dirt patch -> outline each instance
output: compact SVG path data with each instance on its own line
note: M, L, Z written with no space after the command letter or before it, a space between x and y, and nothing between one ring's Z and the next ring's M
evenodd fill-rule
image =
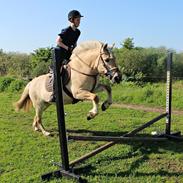
M131 104L115 103L111 105L114 107L123 108L138 110L141 110L147 112L157 112L162 113L166 112L166 109L165 108L155 107L148 107L143 105ZM173 109L172 114L179 115L183 115L183 111L181 110L174 110Z

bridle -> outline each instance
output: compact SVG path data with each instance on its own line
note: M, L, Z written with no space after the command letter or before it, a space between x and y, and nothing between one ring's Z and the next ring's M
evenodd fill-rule
M110 79L114 76L112 76L113 72L117 72L119 70L117 69L119 68L115 67L110 68L106 63L107 61L104 60L102 56L102 54L105 54L105 52L102 52L100 55L100 57L102 61L103 65L107 71L105 74L107 76L111 76L109 77ZM106 59L109 60L110 62L110 59Z

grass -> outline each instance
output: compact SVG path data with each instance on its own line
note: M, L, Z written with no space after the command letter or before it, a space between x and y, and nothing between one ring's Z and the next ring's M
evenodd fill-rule
M183 143L167 142L155 143L155 142L148 144L143 141L138 143L128 143L114 146L90 159L81 165L79 167L78 173L90 182L113 183L144 183L183 182ZM20 95L19 93L0 93L0 170L0 182L6 183L37 183L41 182L40 175L58 169L52 165L52 161L60 162L58 136L48 137L44 137L41 133L32 131L32 121L34 114L33 109L28 113L21 112L16 114L12 106L12 102L16 101ZM75 105L68 105L64 108L68 115L66 117L66 124L68 129L81 130L93 130L98 131L94 135L111 135L118 136L140 125L158 115L157 113L148 113L136 110L121 109L112 107L105 112L100 111L100 114L93 121L86 121L86 114L92 106L88 103L83 102ZM79 142L71 141L68 143L69 149L70 161L104 144L103 142ZM119 86L119 88L114 87L113 93L115 102L127 102L124 95L133 97L127 101L134 103L139 103L134 94L140 95L140 88L136 86L127 86L125 87ZM44 114L43 119L45 127L50 130L57 131L57 126L55 106L51 106ZM163 118L160 122L143 131L142 135L149 134L153 131L163 130L165 121ZM173 116L173 122L172 126L173 130L183 130L182 116ZM153 96L153 101L152 103L145 99L141 101L143 104L155 106L159 104L158 100L154 98L155 90L152 95L150 91L149 96ZM177 102L177 107L181 109L181 91L178 102L178 98L174 98L174 106ZM74 182L64 178L59 180L54 179L50 181L51 183L62 182ZM151 87L160 90L163 86L160 85ZM134 91L130 90L130 87L134 87ZM152 86L145 86L143 90L147 90L146 87ZM123 92L118 92L124 88ZM181 89L178 87L177 91Z
M118 103L123 103L138 104L142 104L148 106L158 106L165 107L166 103L166 83L153 83L155 84L148 83L143 86L138 86L133 83L129 82L125 82L118 85L114 85L113 88L113 102ZM183 94L182 90L183 86L183 81L175 81L177 82L173 82L172 91L173 92L172 99L172 107L175 109L183 109ZM102 94L102 97L104 97L104 94Z

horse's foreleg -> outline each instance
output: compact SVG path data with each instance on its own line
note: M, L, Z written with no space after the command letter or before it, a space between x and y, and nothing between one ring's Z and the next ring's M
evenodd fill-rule
M107 92L107 96L108 96L107 100L106 100L103 102L101 107L104 112L112 103L112 91L110 86L102 84L98 84L98 85L95 90L95 92L96 92L106 91Z
M73 96L77 99L84 100L88 100L92 101L93 105L93 107L89 112L87 116L87 120L93 119L98 113L98 109L99 97L95 94L88 91L82 90L84 91L76 92L78 93Z

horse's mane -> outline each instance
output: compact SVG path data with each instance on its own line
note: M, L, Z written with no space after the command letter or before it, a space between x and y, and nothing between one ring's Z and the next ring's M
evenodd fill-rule
M73 51L73 53L79 54L80 53L85 52L89 50L98 49L100 49L103 43L99 41L94 41L96 40L92 41L85 41L79 44Z

